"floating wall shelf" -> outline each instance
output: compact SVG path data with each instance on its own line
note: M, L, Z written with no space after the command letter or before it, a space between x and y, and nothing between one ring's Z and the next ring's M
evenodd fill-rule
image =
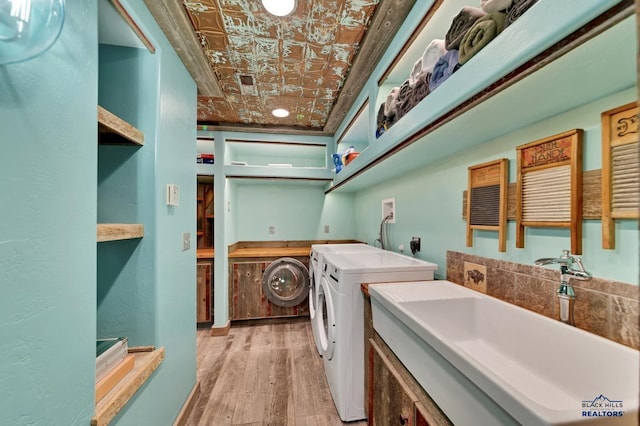
M144 225L140 224L97 224L97 242L102 242L124 240L129 239L142 238L144 235Z
M151 347L142 349L139 353L136 348L130 348L129 353L134 355L135 361L133 369L101 400L96 405L95 414L91 421L91 426L104 426L108 425L147 380L163 361L165 357L165 348L154 349Z
M144 134L139 130L127 122L100 106L98 106L98 128L99 132L98 143L103 144L130 145L136 145L140 146L144 144Z
M337 190L348 192L357 191L402 175L410 171L438 161L460 151L617 92L633 87L636 83L635 44L628 41L635 39L634 2L629 0L621 1L612 6L611 2L596 0L581 2L578 11L575 3L540 0L537 4L412 109L379 138L375 140L344 170L335 177L333 187L326 192ZM598 59L594 60L594 52L598 52ZM386 84L378 90L390 88Z

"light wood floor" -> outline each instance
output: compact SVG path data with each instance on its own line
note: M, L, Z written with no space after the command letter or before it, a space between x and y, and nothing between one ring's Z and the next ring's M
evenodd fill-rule
M337 426L346 425L361 426L366 425L366 421L345 423L341 422L333 403L325 376L322 360L315 349L309 319L263 323L256 325L232 325L229 335L222 337L211 337L208 329L197 330L197 374L201 389L201 395L188 420L187 426L228 426L232 425L253 426Z

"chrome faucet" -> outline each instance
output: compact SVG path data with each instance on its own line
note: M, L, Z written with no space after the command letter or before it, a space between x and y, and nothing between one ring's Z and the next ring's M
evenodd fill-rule
M556 292L559 301L560 309L560 320L570 325L575 326L574 315L574 305L576 296L572 285L570 281L572 277L584 281L592 279L592 275L584 269L581 259L570 254L568 250L563 250L563 254L558 258L542 258L535 261L534 264L539 265L560 264L561 276L561 282Z

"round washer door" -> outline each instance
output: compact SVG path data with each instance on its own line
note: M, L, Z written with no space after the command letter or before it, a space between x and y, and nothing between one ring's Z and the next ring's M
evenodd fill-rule
M318 336L320 341L321 355L328 360L332 360L334 352L336 337L336 327L334 306L330 290L329 284L325 277L322 277L317 295L317 313L316 317L318 329Z
M304 264L297 260L292 258L281 258L268 265L262 277L262 283L263 293L271 303L281 307L292 307L298 305L308 296L309 288L309 274L307 269Z

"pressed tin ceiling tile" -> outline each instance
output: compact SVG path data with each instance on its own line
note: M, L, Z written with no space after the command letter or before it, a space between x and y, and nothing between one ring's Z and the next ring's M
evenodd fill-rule
M183 4L210 64L217 76L225 98L198 97L198 120L202 122L226 124L240 123L263 125L290 125L308 128L322 129L341 88L379 0L298 0L296 10L289 16L280 18L268 14L258 0L203 0L198 2L184 1ZM271 110L276 107L287 107L291 116L283 119L272 117ZM240 75L252 75L254 86L241 91Z

